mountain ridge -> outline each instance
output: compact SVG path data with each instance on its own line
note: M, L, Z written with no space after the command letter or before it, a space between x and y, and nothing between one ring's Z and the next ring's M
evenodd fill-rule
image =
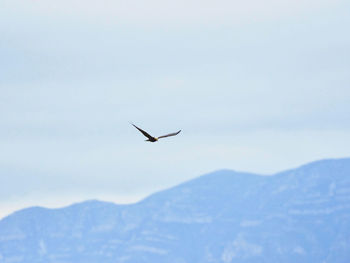
M21 209L14 212L0 219L0 221L5 218L11 215L20 211L33 208L56 209L64 209L73 206L86 203L95 202L107 203L114 204L118 206L133 205L143 201L149 198L154 195L170 190L179 186L187 184L197 180L203 177L214 176L218 174L222 175L222 173L227 174L233 175L234 174L238 174L242 175L243 174L251 176L277 176L282 175L287 173L291 173L302 168L307 168L316 166L320 164L342 161L345 161L350 163L350 156L345 158L330 158L313 161L296 167L281 171L270 174L263 174L240 171L232 169L220 169L209 172L189 180L180 183L174 186L158 191L147 196L139 201L134 203L124 204L119 204L114 202L101 200L97 199L90 199L79 202L74 203L64 206L56 208L52 208L44 206L33 206Z
M18 211L0 220L0 263L17 262L133 262L253 262L350 262L350 158L321 160L269 176L225 170L209 173L165 190L155 193L136 203L128 205L119 205L109 202L90 200L57 209L35 207Z

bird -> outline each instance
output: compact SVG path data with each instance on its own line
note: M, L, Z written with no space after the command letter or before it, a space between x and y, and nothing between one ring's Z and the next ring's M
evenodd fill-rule
M134 127L140 131L144 136L148 138L148 139L144 141L155 142L156 142L161 138L163 138L177 135L178 134L182 131L180 130L176 132L164 135L158 137L154 137L149 134L145 131L138 127L132 123L131 123Z

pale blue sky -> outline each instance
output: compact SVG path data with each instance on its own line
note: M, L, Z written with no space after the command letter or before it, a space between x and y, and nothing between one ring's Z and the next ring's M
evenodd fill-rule
M277 1L273 0L261 1L132 1L57 1L1 0L0 5L0 180L0 216L19 208L31 205L59 206L86 199L96 198L118 202L136 201L148 194L184 181L210 171L225 168L268 174L318 159L349 156L350 142L350 73L350 33L350 1ZM181 129L181 135L154 144L145 143L143 137L128 122L133 122L156 136Z

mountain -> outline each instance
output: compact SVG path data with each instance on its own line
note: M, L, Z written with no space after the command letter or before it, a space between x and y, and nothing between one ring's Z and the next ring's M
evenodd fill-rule
M173 263L288 262L311 262L350 263L350 159L336 159L316 162L270 176L264 176L225 170L210 173L167 190L152 195L137 204L121 205L98 201L88 201L59 209L50 209L39 207L33 207L16 212L0 221L0 263L40 263L93 263L101 262L110 263L141 263L146 262Z

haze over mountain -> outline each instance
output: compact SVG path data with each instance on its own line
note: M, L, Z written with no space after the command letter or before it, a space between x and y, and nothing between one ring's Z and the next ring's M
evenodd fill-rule
M149 262L175 263L216 262L321 262L344 263L350 262L350 158L319 161L270 176L264 176L227 170L223 170L210 173L172 188L152 195L138 203L127 205L121 205L93 200L58 209L50 209L39 207L33 207L15 212L0 221L0 263L16 262L31 263L43 262L47 263L62 262L86 263L99 262L132 262L136 263Z

